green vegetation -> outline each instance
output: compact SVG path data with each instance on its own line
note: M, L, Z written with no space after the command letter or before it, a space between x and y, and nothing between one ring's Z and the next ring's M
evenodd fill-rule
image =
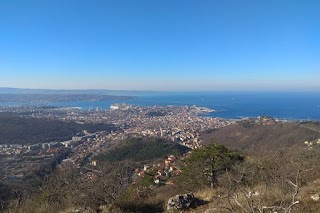
M167 154L181 154L189 150L188 148L180 145L176 143L166 141L162 139L156 138L130 138L120 143L121 144L106 152L99 155L96 159L102 161L107 161L114 162L127 160L131 160L136 162L141 161L152 160L160 158L164 158Z
M226 171L231 169L235 165L244 161L244 156L237 152L229 150L225 146L218 144L212 142L204 148L198 149L193 151L190 157L186 158L185 163L182 174L180 178L179 182L183 183L188 190L193 190L201 185L210 185L211 188L214 188L218 186L218 176L222 174Z

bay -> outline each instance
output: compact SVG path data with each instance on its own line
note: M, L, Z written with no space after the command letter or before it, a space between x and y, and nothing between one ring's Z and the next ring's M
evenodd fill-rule
M142 93L134 94L133 99L122 101L117 100L95 101L81 101L59 102L49 102L45 104L49 106L68 107L79 107L82 109L95 109L97 108L106 110L110 108L110 105L117 103L123 103L141 106L168 105L174 105L178 106L193 105L207 107L216 111L206 116L233 119L237 119L245 117L255 117L265 115L280 119L295 120L320 120L320 92L174 92L176 93L168 92L159 93L149 92ZM2 107L7 104L1 103Z

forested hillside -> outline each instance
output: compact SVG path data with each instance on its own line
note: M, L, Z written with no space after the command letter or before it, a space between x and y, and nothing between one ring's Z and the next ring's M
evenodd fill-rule
M178 154L180 155L190 150L189 148L183 146L176 143L157 138L130 138L120 143L121 144L111 149L104 153L100 154L97 158L97 160L104 161L114 162L128 160L137 161L154 160L152 159L163 158L169 154Z
M117 129L109 124L80 124L72 122L64 122L60 121L29 118L14 116L0 115L0 144L33 144L46 142L57 141L70 140L72 136L74 136L83 130L87 130L90 132L105 131L109 131Z

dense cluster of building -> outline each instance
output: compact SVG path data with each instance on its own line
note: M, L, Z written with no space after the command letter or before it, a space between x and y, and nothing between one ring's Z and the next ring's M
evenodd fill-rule
M143 168L139 168L141 167L135 169L132 177L133 181L132 184L134 184L142 178L143 178L147 175L152 176L153 182L153 184L157 185L160 184L173 184L171 177L178 176L181 172L181 170L177 164L177 157L174 155L169 155L165 160L164 158L164 162L156 164L148 165L144 165Z
M207 117L204 115L212 110L203 107L189 106L162 106L142 107L123 104L121 105L112 105L110 110L102 110L98 108L94 110L81 110L78 108L44 108L22 107L10 108L1 108L2 112L17 113L21 116L26 116L36 118L43 118L68 122L87 123L107 123L115 125L120 130L113 132L103 132L90 133L85 130L80 134L71 138L66 141L58 141L25 145L0 145L0 155L8 157L2 159L2 164L8 166L2 166L2 178L13 177L22 177L33 169L38 168L40 164L53 159L62 151L69 150L71 154L68 156L68 160L63 162L72 163L79 167L85 167L98 154L112 143L117 143L129 137L161 137L181 144L189 147L193 149L201 146L201 141L199 138L199 133L204 130L226 126L235 122L217 118ZM178 172L173 165L169 165L169 167L159 171L159 182L164 173ZM28 164L27 159L33 162Z
M33 117L39 118L56 119L66 121L73 121L79 123L111 123L123 130L122 132L118 132L110 135L109 139L119 141L131 135L137 135L151 137L162 137L182 144L191 148L196 148L202 145L199 139L199 133L204 130L223 127L234 123L234 121L204 116L205 114L214 111L204 107L188 106L162 106L142 107L123 104L119 105L112 105L110 110L103 110L99 109L91 110L80 110L76 108L64 108L47 110L46 112L31 113Z

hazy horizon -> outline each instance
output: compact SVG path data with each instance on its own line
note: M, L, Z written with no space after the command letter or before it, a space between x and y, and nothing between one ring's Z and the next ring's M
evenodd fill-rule
M68 1L56 0L41 1L37 0L26 1L10 0L2 0L0 6L0 87L47 89L81 90L85 89L175 91L219 91L223 90L268 91L320 91L320 28L319 1L279 0L257 1L253 0L239 1L232 0L224 1L206 0L194 1L170 0L154 1L142 0L98 1L72 0Z
M292 90L286 89L282 90L276 89L267 89L263 90L251 89L234 89L206 90L205 89L201 90L157 90L147 89L143 90L127 89L99 89L93 88L85 89L87 88L79 89L75 88L67 89L41 88L7 87L0 87L0 94L38 94L32 92L36 91L43 92L48 92L51 94L56 94L53 92L66 92L70 94L73 92L81 94L86 94L83 92L97 92L103 94L103 92L107 92L104 94L118 94L116 93L124 94L132 92L135 93L148 93L171 94L169 93L176 94L194 94L217 93L273 93L284 94L289 93L313 93L317 94L320 93L320 90L306 90L308 89L303 90L299 89Z

